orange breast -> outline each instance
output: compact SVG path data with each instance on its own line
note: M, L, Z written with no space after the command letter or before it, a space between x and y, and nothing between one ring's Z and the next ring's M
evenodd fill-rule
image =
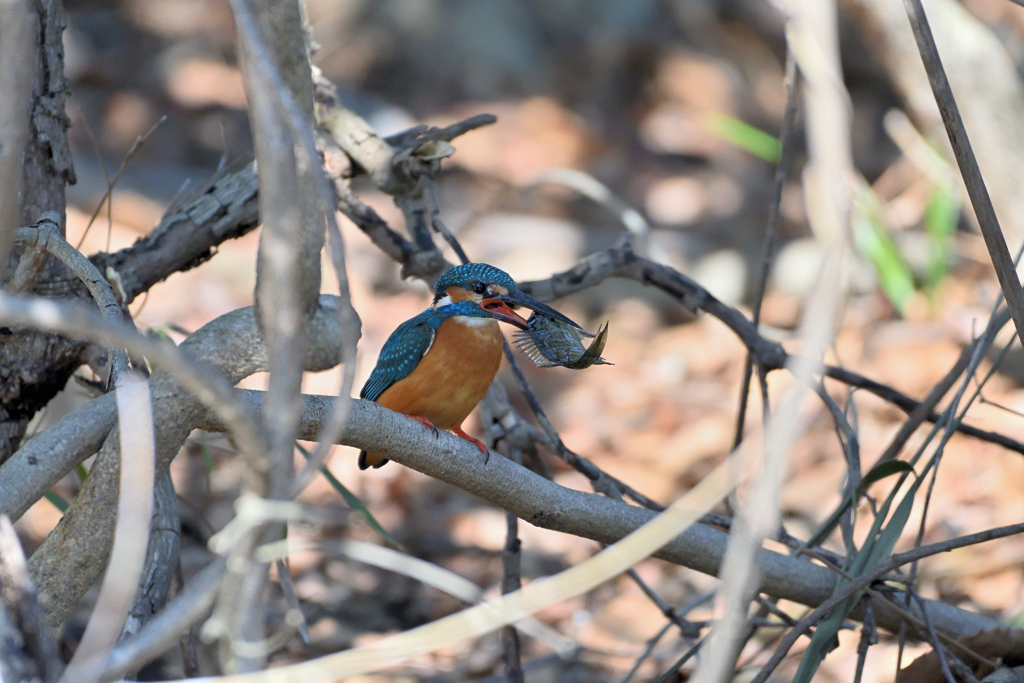
M501 334L496 320L479 327L470 327L453 318L442 323L428 352L409 376L395 383L378 397L377 403L395 411L428 419L439 428L449 430L459 426L485 395L499 367L502 354Z

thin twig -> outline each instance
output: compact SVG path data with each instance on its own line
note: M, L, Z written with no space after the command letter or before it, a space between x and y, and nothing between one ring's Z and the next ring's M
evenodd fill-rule
M786 635L769 660L751 683L764 683L788 652L796 640L819 621L827 616L848 598L862 590L868 589L870 585L884 575L904 564L927 555L919 555L920 551L924 551L928 546L891 558L887 561L879 564L857 577L845 576L850 581L802 619ZM911 617L889 599L887 606L904 618ZM838 567L830 567L835 571L843 573ZM1016 529L1013 533L1020 533L1023 529Z
M896 458L900 453L912 435L929 416L934 413L939 401L946 395L956 381L964 372L968 366L975 349L973 345L963 349L955 364L946 374L929 392L925 399L914 408L888 445L886 449L876 462L876 465Z
M777 617L783 625L792 626L796 625L796 620L777 606L775 599L768 599L758 594L754 599L765 611Z
M483 113L472 116L442 128L421 125L383 138L390 146L400 149L404 147L417 147L429 141L451 141L471 131L497 122L497 117L492 114Z
M506 540L502 555L502 594L512 593L521 588L521 542L518 535L518 519L514 514L506 513ZM501 628L501 637L507 683L523 683L524 679L519 633L512 625ZM521 463L521 455L515 447L509 447L509 456L514 462Z
M631 568L626 574L658 608L669 621L679 628L683 637L697 637L700 633L700 627L684 618L680 611L674 608L642 579L635 568Z
M116 323L122 322L123 316L121 308L108 281L102 276L96 267L75 248L65 241L56 223L59 219L54 212L47 212L34 227L16 229L14 238L16 243L25 245L41 253L48 253L56 257L81 279L88 289L104 317ZM110 370L107 386L112 387L128 367L128 358L122 348L112 344L108 350Z
M702 310L716 318L728 327L749 350L766 372L784 368L792 357L778 343L764 338L744 315L736 309L723 303L690 278L667 266L644 259L635 254L627 241L587 257L568 270L539 281L521 283L519 288L542 301L550 301L596 285L612 277L629 279L658 288L673 297L689 310ZM863 389L909 413L919 406L920 402L890 387L846 369L825 365L822 374L850 386ZM1017 453L1024 454L1024 444L1004 435L980 429L969 425L959 424L956 429L962 434L1002 446ZM941 417L933 410L924 419L933 423Z
M217 556L191 581L149 622L133 637L115 647L107 661L102 680L106 681L115 680L127 672L138 668L157 657L171 647L196 623L207 616L215 603L217 589L226 570L226 561Z
M825 376L836 380L853 387L863 389L911 414L922 403L899 391L846 369L825 365ZM1019 454L1024 454L1024 443L1000 433L980 429L971 425L958 423L955 430L964 435L1001 446ZM941 419L941 415L933 410L925 414L925 422L934 423Z
M982 391L983 386L980 382L971 396L960 411L960 403L981 361L990 348L1001 325L997 321L1001 303L997 300L985 331L969 348L972 352L966 369L967 375L962 381L958 390L944 413L948 418L941 437L928 464L928 468L932 470L921 519L915 541L915 547L919 547L923 539L931 499L939 467L947 444L955 432L955 426L963 419L970 407ZM902 626L899 635L899 650L897 662L901 661L906 632ZM908 590L904 597L904 606L909 609L913 586L908 586ZM911 580L917 574L917 560L911 564L910 573ZM925 442L929 443L934 433L934 429Z
M1024 294L998 220L942 64L921 0L903 0L930 84L981 230L999 282L1002 293L1005 297L1019 338L1024 340Z
M707 637L698 642L685 653L664 672L654 683L669 683L678 670L700 651L703 645L707 642Z
M144 133L138 136L122 160L113 178L107 180L107 187L102 198L94 210L75 248L80 250L91 227L105 203L109 206L112 201L112 192L132 157L138 152L148 139L166 120L168 116L164 115L159 119ZM110 245L110 235L109 230L106 250L109 251ZM106 176L106 171L101 158L100 160L101 165Z
M381 251L399 263L407 263L413 256L415 249L414 245L393 229L386 222L373 208L366 204L352 191L350 178L345 174L351 162L334 140L325 134L320 134L317 139L324 152L325 160L325 171L333 186L337 199L338 209L366 234Z
M665 624L658 632L647 641L644 649L638 657L631 668L621 680L620 683L630 683L633 677L639 670L642 665L650 656L659 642L668 632L674 625L672 620L668 620Z
M936 633L929 617L927 609L920 597L912 586L908 586L906 591L908 596L912 597L918 604L925 625L934 650L939 660L943 675L948 683L957 683L950 670L942 645Z
M870 602L865 607L865 617L862 625L861 636L858 646L857 652L858 656L854 680L854 683L861 683L863 673L867 655L869 648L879 642L877 631L874 621L873 608Z
M780 149L773 182L772 197L769 206L761 258L761 267L752 305L752 323L756 329L759 325L762 306L775 247L776 236L781 214L780 209L783 189L791 160L792 146L798 100L797 91L798 74L795 58L791 51L787 49L785 73L786 105L779 138ZM745 362L736 427L733 442L733 450L742 442L749 393L755 362L753 355L748 353ZM767 390L762 381L762 392Z

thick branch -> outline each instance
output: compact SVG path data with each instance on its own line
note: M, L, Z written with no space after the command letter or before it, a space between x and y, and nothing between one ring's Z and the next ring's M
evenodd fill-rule
M119 278L128 302L171 274L197 266L210 258L218 244L251 231L257 225L256 178L253 166L217 179L197 197L183 208L166 215L154 230L131 246L115 253L94 255L90 260L106 278ZM62 389L79 364L88 343L32 329L18 328L0 328L0 462L17 449L29 419ZM90 295L86 287L74 273L62 267L37 283L34 291L44 296L87 299Z
M124 626L121 641L134 635L162 609L169 598L174 575L179 566L179 556L181 537L181 522L175 487L168 471L157 479L154 491L154 504L145 562L138 591L134 598Z
M110 254L100 253L90 258L105 275L109 267L115 271L127 296L126 304L172 274L189 270L209 260L216 252L216 247L225 241L245 235L258 225L257 180L254 167L251 163L241 170L216 178L194 198L182 207L167 213L153 230L129 247ZM66 295L59 284L40 284L35 293L47 295Z
M51 622L58 623L64 619L102 570L107 558L114 528L114 502L117 498L118 465L116 433L112 432L105 442L84 486L60 523L33 556L30 565L42 593L48 596ZM182 345L182 351L201 362L211 365L233 383L267 367L266 351L255 322L252 308L240 309L215 320L191 336ZM164 372L156 372L151 379L157 446L157 475L162 475L188 435L204 413L198 400L185 392ZM310 324L308 370L319 372L338 363L340 330L333 297L324 296L319 313ZM0 468L0 479L6 478L8 466L17 463L36 477L37 490L40 480L56 481L65 473L38 463L27 462L17 456ZM29 501L17 500L10 502L22 509ZM104 411L96 410L102 420Z
M295 431L298 419L306 333L304 327L315 311L320 287L320 253L324 244L325 214L318 195L321 176L319 158L312 140L313 91L300 6L297 0L231 0L253 129L260 183L260 213L264 222L257 261L255 298L258 322L266 340L270 363L270 383L263 418L269 433L271 450L265 454L270 470L250 481L260 495L281 498L292 481ZM226 584L220 600L233 600L230 612L235 625L230 637L253 641L264 638L264 591L268 577L267 566L253 563L237 591ZM245 662L227 668L257 670L265 665L265 656L245 657L232 653L231 659ZM274 540L284 532L280 524L265 530L264 541ZM222 662L230 646L221 640ZM258 541L254 534L245 541L252 548Z
M339 442L358 448L370 449L406 466L467 491L535 525L609 544L617 541L651 519L656 513L602 496L567 489L541 477L493 452L486 461L475 447L444 432L437 438L419 423L367 401L353 401L351 417ZM835 575L831 570L803 559L763 550L756 556L762 572L758 591L811 606L822 604L834 593ZM710 527L696 524L655 556L716 577L728 543L728 535ZM930 619L940 632L955 638L999 625L990 619L940 602L926 601ZM334 399L328 397L304 396L301 438L314 438ZM899 629L901 617L877 602L873 607L879 625L894 631ZM255 408L262 404L263 392L244 391L245 399ZM214 432L220 429L215 419L206 418L199 425Z
M308 171L316 168L296 139L293 128L312 128L312 88L298 3L292 1L276 2L236 0L232 5L254 137L260 186L259 199L263 226L257 258L255 299L258 323L268 348L270 367L269 401L262 415L270 436L270 452L259 455L268 462L268 470L249 479L260 495L279 497L292 476L295 426L299 417L296 397L300 392L305 340L302 329L305 318L314 312L320 285L320 254L324 241L324 218L318 206L315 182ZM293 110L298 120L289 125L289 115Z
M64 107L66 84L63 71L63 32L65 21L61 0L42 0L34 3L13 3L9 10L20 14L30 8L36 18L27 22L9 16L1 20L6 31L23 31L33 44L30 66L13 54L21 41L7 36L0 37L5 57L15 58L14 63L4 61L5 75L16 79L25 72L34 73L28 104L28 135L16 135L0 143L15 146L19 136L22 144L16 149L0 149L0 158L13 160L13 166L4 162L0 177L5 194L9 188L21 188L20 209L13 226L33 223L46 211L56 212L63 227L65 211L65 184L76 182L66 132L68 122ZM67 345L39 335L0 329L0 462L16 448L32 415L62 387L73 368L69 369L68 352L80 353L81 345ZM0 77L6 108L24 108L23 85ZM30 251L20 280L25 283L35 282L47 260ZM8 267L8 232L0 240L0 274ZM8 183L10 174L21 174L20 181ZM0 211L10 211L5 195ZM20 258L20 250L15 250L12 258ZM45 387L36 386L36 382L46 383ZM12 353L11 345L19 348Z
M64 75L62 34L66 24L62 0L45 0L34 3L36 39L34 79L30 101L30 135L23 149L22 164L21 225L31 224L48 211L56 212L61 231L64 227L66 206L65 186L76 182L66 131L70 123L64 109L67 85ZM43 273L49 260L46 254L28 251L23 254L16 249L12 254L18 261L17 274L12 283L17 285L17 291L30 291L32 286ZM19 68L5 63L4 69Z
M313 122L313 87L299 3L294 1L236 0L232 4L254 136L260 179L260 211L264 224L258 258L256 298L261 324L273 349L279 325L271 322L271 318L282 316L281 308L295 305L298 312L311 314L316 305L320 287L320 253L324 244L324 217L320 206L318 186L319 160L312 145L305 146L298 133L307 130L311 141Z
M36 47L34 37L37 33L36 16L30 0L1 0L0 5L0 64L5 65L0 75L0 92L7 93L0 101L0 271L6 263L11 245L11 231L21 224L21 201L24 151L29 138L30 118L30 95L35 73Z
M31 224L47 211L56 211L63 225L65 214L65 186L76 182L66 131L70 123L65 111L67 84L64 74L64 55L62 35L66 22L62 0L44 0L35 3L38 19L36 77L32 89L31 135L24 151L23 182L21 225Z

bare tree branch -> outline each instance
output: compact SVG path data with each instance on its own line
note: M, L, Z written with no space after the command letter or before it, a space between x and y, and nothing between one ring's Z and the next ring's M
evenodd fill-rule
M222 242L245 235L258 225L258 186L254 165L250 164L240 170L215 178L188 203L165 214L156 227L129 247L110 254L102 253L89 257L105 275L110 268L116 273L126 294L126 304L173 273L186 271L208 261ZM40 284L35 293L53 296L67 296L69 292L60 284Z
M391 227L387 223L374 209L366 204L351 190L351 160L332 138L322 132L317 139L325 157L326 172L334 187L339 210L367 235L379 249L395 261L402 264L408 263L415 257L416 247Z
M63 33L66 23L62 0L43 0L32 5L37 16L35 80L32 87L31 114L31 131L28 144L24 150L23 167L21 225L31 224L47 211L55 211L60 218L60 225L64 226L65 208L65 186L76 182L66 131L70 123L65 112L67 85L64 73Z
M167 214L154 230L131 246L113 254L97 254L89 259L106 278L119 280L125 294L125 304L174 272L186 270L208 260L219 243L249 232L257 225L256 180L254 169L250 166L241 171L218 178L195 199L179 210ZM0 346L0 368L19 368L17 373L0 373L0 461L17 449L29 420L62 388L79 365L88 344L78 339L70 339L34 329L14 328ZM35 293L51 297L89 298L88 290L74 273L62 268L36 282Z
M39 602L34 585L28 573L24 555L14 527L6 516L0 515L0 677L5 680L30 681L40 680L46 683L56 683L63 667L54 639L46 624L45 613Z
M775 249L776 235L781 216L780 210L783 190L792 156L793 138L798 102L798 74L795 56L787 47L787 55L785 76L786 104L779 140L779 155L773 180L772 199L769 205L761 256L761 267L752 304L752 323L756 330L759 326L762 306ZM749 352L745 361L743 378L741 386L733 444L733 448L737 447L742 440L746 417L747 407L755 360ZM768 406L763 406L763 411L767 411ZM762 382L762 390L766 390Z
M0 466L0 513L17 520L39 499L68 472L99 450L111 429L116 425L116 410L112 393L96 398L62 418L25 444Z
M51 254L67 266L84 284L95 301L102 315L115 323L123 322L122 311L109 282L101 275L95 266L76 249L66 242L58 229L58 216L53 212L47 212L35 227L17 229L15 239L17 244L26 246L37 252ZM122 348L114 345L109 347L108 360L110 371L108 386L112 386L127 369L128 361L127 355Z
M759 568L755 558L765 539L775 534L781 522L778 497L788 469L788 458L793 442L804 429L799 416L806 393L824 364L821 360L836 334L846 294L845 273L849 256L851 190L848 182L854 171L850 135L849 95L844 84L839 53L839 27L835 0L807 0L791 4L787 28L788 44L803 77L802 97L805 102L809 159L803 175L804 195L815 197L816 210L809 210L809 224L824 254L814 286L807 298L799 329L803 357L791 356L786 366L797 381L787 388L765 429L763 469L752 482L746 506L740 506L730 534L730 544L720 572L722 584L718 592L721 614L708 637L705 654L693 677L695 683L722 683L732 679L742 647L750 632L747 622L748 609L757 591ZM852 456L848 462L848 486L856 486L860 476L860 462Z
M673 297L690 310L703 310L729 327L764 369L770 371L785 367L790 356L778 343L764 338L741 312L721 302L693 280L669 267L646 260L636 255L626 241L615 247L589 256L572 268L544 280L521 283L520 288L542 301L550 301L596 285L611 277L631 279L660 289ZM842 368L826 365L824 369L825 376L869 392L909 413L919 406L920 402L890 387ZM1024 454L1024 444L1006 436L960 423L956 428L960 433L1002 446L1017 453ZM932 410L925 419L934 424L941 416ZM995 324L1000 325L1010 318L1004 313L996 317Z
M239 440L242 452L252 459L265 452L265 435L251 414L233 398L231 391L232 384L201 361L190 359L171 343L153 340L139 333L130 325L113 323L88 309L70 305L63 305L38 297L15 295L0 295L0 320L13 325L33 326L71 336L76 336L112 345L116 344L126 346L131 352L147 358L206 404L216 409L232 427L232 431Z
M882 562L863 574L852 578L850 582L828 599L821 603L786 634L768 662L764 665L753 683L764 683L795 642L820 620L826 617L847 598L868 587L880 577L907 563L919 558L915 551L898 556L894 556L886 562ZM911 611L915 617L923 622L924 616L922 608L927 611L929 621L936 632L951 640L956 640L970 634L966 633L957 634L944 631L939 625L943 609L957 609L946 604L922 599ZM892 616L895 602L903 597L891 597L887 603L873 603L873 610L885 609ZM877 624L894 632L892 625L886 625L885 620L879 617ZM917 551L924 551L926 547L917 548ZM903 622L897 621L897 628ZM996 656L1000 653L991 653Z
M367 401L353 401L351 416L339 442L361 449L372 449L397 462L473 494L537 526L612 544L651 519L657 513L603 497L561 487L492 452L487 463L474 446L443 432L437 439L414 420ZM810 606L819 605L830 599L835 585L835 574L829 569L799 558L761 549L756 560L762 572L757 591ZM717 576L728 542L729 535L707 526L696 524L655 555L709 575ZM937 631L952 638L998 626L996 621L940 602L927 601L929 614ZM300 438L314 439L331 405L331 397L304 396ZM873 605L878 625L891 631L898 630L902 618L886 605ZM255 391L240 391L254 409L261 405L264 393ZM221 428L210 415L199 422L201 428L216 432ZM907 562L885 563L886 569L865 584ZM855 609L854 618L863 613Z
M31 0L1 0L0 5L0 63L5 65L0 75L0 91L6 94L0 102L0 272L6 266L12 242L12 231L22 223L21 198L23 168L23 155L29 138L30 116L30 96L36 68L36 46L34 38L38 35L37 19Z
M172 582L178 565L181 539L181 520L173 480L168 472L158 478L154 490L154 507L149 534L149 539L142 578L129 613L121 638L121 642L135 634L163 608L170 594Z
M335 221L335 198L324 177L313 134L313 89L299 2L254 2L252 12L247 0L232 0L232 8L238 30L251 112L254 120L261 181L260 203L265 224L257 266L256 303L270 358L271 374L268 403L263 413L271 437L270 472L261 492L275 498L285 497L302 485L293 478L294 437L300 410L299 399L306 339L305 326L315 312L320 285L320 253L324 244L325 218L331 230L331 254L338 278L341 305L335 309L341 322L346 362L342 394L325 429L336 432L345 421L354 374L355 349L359 334L359 320L350 304L341 235ZM237 591L227 583L221 595L221 608L237 621L228 639L222 641L222 652L242 668L261 668L263 657L244 658L231 640L262 638L263 588L267 579L267 566L254 563ZM311 464L320 464L328 451L323 445L310 457ZM263 532L265 542L284 532L274 524ZM248 536L251 552L256 535ZM240 599L241 610L231 606ZM302 472L307 479L313 469Z
M336 145L347 154L360 170L365 171L380 190L394 197L396 205L402 210L412 242L407 242L391 230L372 212L353 199L346 183L341 178L343 170L338 168L332 173L340 207L390 256L402 264L402 275L419 277L431 283L444 268L445 262L433 241L430 231L436 216L436 207L430 196L433 188L431 179L439 170L441 160L455 151L449 141L476 128L494 123L497 117L486 114L474 116L441 129L424 126L418 126L385 139L378 136L365 120L339 103L335 87L318 73L316 79L317 121Z
M30 112L30 133L24 146L18 151L21 175L21 225L31 224L47 211L54 211L59 218L58 225L63 232L65 213L65 186L76 181L66 133L69 123L64 107L67 85L64 75L62 34L66 24L62 0L46 0L31 4L31 12L36 15L31 26L24 26L35 40L31 67L24 64L10 68L26 68L34 74L29 102ZM44 253L28 251L23 254L16 252L12 255L19 260L16 272L9 284L8 291L29 291L47 266L48 256ZM6 268L8 261L7 248L2 248L4 259L0 264L0 269ZM13 45L20 44L20 39L14 38ZM21 103L11 103L17 108Z
M127 640L113 650L105 665L103 680L114 680L140 667L174 646L180 636L185 633L196 623L209 614L213 607L218 587L227 567L224 558L217 557L178 593L166 609L161 610L136 636Z
M324 214L320 207L316 177L320 166L315 149L304 148L294 131L313 128L313 90L298 2L271 2L235 0L232 5L254 133L260 182L260 213L264 223L257 260L256 308L270 356L270 400L263 415L271 437L270 468L265 495L281 496L291 479L295 424L298 418L297 400L304 362L303 323L317 305L320 286L320 253L324 244Z
M50 619L56 623L62 621L102 570L113 534L112 502L117 498L117 437L113 432L104 444L84 486L56 529L32 557L31 568L41 588L50 598ZM253 308L239 309L217 319L190 336L180 348L192 361L214 368L205 375L209 385L213 377L222 376L230 384L267 367L266 351L256 326ZM157 426L157 473L163 473L202 413L196 394L188 393L175 382L182 374L177 369L174 375L159 371L153 375L154 419ZM306 366L311 371L321 371L338 363L340 332L334 297L322 296L320 309L308 328L310 343ZM5 479L8 465L19 463L22 471L35 476L34 491L43 482L63 475L56 470L13 458L0 469L0 479ZM19 487L19 499L11 502L23 508L28 487ZM69 426L81 422L82 415L69 421ZM93 401L105 407L106 396ZM224 404L219 404L218 411L223 412Z
M115 536L108 565L97 600L82 638L62 678L62 683L95 683L99 677L81 671L82 664L92 659L105 660L122 632L140 583L145 563L153 508L155 457L154 429L149 380L135 372L124 376L115 393L118 410L120 479L118 489Z

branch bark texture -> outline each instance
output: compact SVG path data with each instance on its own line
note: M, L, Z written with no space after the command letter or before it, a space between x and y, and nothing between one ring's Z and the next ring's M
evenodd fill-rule
M36 16L30 0L1 0L0 5L0 63L6 66L0 74L0 92L7 93L0 103L0 265L6 264L11 244L11 231L22 223L21 216L23 164L23 154L29 137L30 119L30 95L35 73L36 49L34 37L37 33Z
M101 253L89 259L106 278L120 280L126 304L173 273L196 267L210 258L220 243L245 234L254 229L258 221L257 184L254 166L217 178L194 199L183 207L165 215L157 227L130 247L111 254ZM86 342L32 329L0 327L0 463L18 448L29 420L61 390L79 365L88 346ZM35 285L34 292L42 296L88 300L91 294L76 274L61 266L44 275Z
M105 440L82 489L60 523L30 560L30 569L38 584L40 593L47 597L51 623L58 624L64 620L105 566L113 536L119 472L118 456L119 444L116 431L111 431ZM182 344L182 352L215 368L233 383L267 367L266 350L256 324L253 308L245 308L229 313L203 327ZM157 477L162 476L185 439L205 413L197 399L182 390L166 373L156 372L151 379L156 429ZM332 297L321 297L327 303L309 325L310 339L307 370L320 371L336 365L340 357L338 320ZM45 469L45 462L35 464Z
M350 419L339 441L343 444L380 453L404 465L469 492L534 525L611 544L650 520L657 513L602 496L569 489L543 478L493 452L486 461L475 447L445 432L436 439L431 431L418 422L368 401L353 401ZM810 606L818 606L831 597L837 578L831 570L802 558L783 555L762 548L756 558L761 573L757 591ZM700 524L693 526L656 554L659 558L717 577L730 537L725 533ZM953 638L1000 626L989 618L936 601L925 601L929 616L937 630ZM315 438L335 399L321 396L304 396L300 438ZM884 605L875 603L873 607L878 625L898 632L902 618ZM263 402L264 393L245 390L245 400L257 409ZM210 415L198 425L214 432L222 428ZM862 607L853 613L856 619L863 615Z

